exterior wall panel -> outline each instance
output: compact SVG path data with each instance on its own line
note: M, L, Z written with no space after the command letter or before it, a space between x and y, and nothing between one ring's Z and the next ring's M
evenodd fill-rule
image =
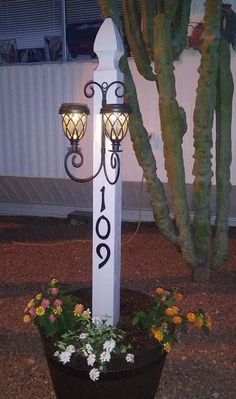
M56 204L65 206L71 202L86 207L91 198L84 187L77 188L76 183L72 182L73 189L69 189L65 184L61 185L57 179L68 181L64 169L64 157L68 142L63 136L58 110L62 102L78 102L87 103L92 115L92 100L85 98L83 91L84 84L93 77L93 71L96 66L96 61L86 62L57 63L34 65L0 66L0 209L0 213L4 212L7 202L40 204ZM191 184L193 180L192 171L193 140L192 136L193 130L192 118L195 98L194 91L196 87L198 78L197 69L199 65L199 54L193 50L186 50L182 58L176 64L176 77L178 101L186 109L188 124L188 130L184 137L183 148L186 171L186 183ZM156 159L158 175L163 182L167 181L164 166L163 151L158 114L158 101L155 86L152 82L146 82L138 73L132 60L130 64L136 83L145 126L151 135L151 141ZM134 155L131 141L127 135L123 147L123 180L131 183L124 200L129 208L137 209L140 195L137 188L142 180L142 172ZM90 116L86 136L81 144L87 162L80 176L84 177L91 173L92 163L92 125ZM231 170L231 184L236 187L236 139L233 133L236 129L236 116L234 111L232 124L232 138L233 160ZM232 51L232 71L236 82L236 53ZM55 181L51 184L39 183L38 179ZM231 199L231 208L236 203L234 190ZM234 95L234 110L236 109L236 96ZM8 177L13 181L5 183ZM28 183L21 181L30 178ZM133 186L132 182L138 183ZM212 152L214 158L214 148Z
M64 63L62 64L23 65L0 68L0 135L1 139L0 154L0 175L42 177L65 177L63 162L65 152L68 144L63 136L58 110L62 102L83 101L83 83L91 78L93 69L95 65L91 63Z

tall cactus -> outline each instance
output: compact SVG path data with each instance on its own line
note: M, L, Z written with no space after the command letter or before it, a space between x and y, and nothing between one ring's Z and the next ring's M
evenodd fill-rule
M211 184L211 179L213 175L211 162L212 136L212 132L213 118L216 101L216 82L219 59L219 38L212 34L216 31L219 37L220 33L219 31L220 21L220 15L218 11L219 5L216 1L212 0L207 2L206 7L204 38L204 42L201 47L201 62L199 70L199 78L196 99L194 114L194 144L195 148L193 173L195 177L193 187L194 220L193 225L195 240L196 251L199 257L206 260L211 249L210 244L211 231L210 208Z
M222 0L205 0L204 28L199 75L194 114L194 163L193 172L194 178L193 191L194 219L191 221L187 200L182 145L183 136L187 129L185 112L177 101L174 68L174 61L179 58L186 45L191 6L191 0L140 0L141 15L136 0L123 0L124 26L115 0L99 0L104 16L111 16L115 21L122 35L125 33L139 73L146 79L154 82L158 92L158 103L164 149L165 164L171 196L171 207L175 220L172 224L163 185L157 176L155 160L143 122L138 102L135 85L128 63L127 56L123 57L121 64L125 77L125 81L128 91L128 99L133 112L130 127L130 133L137 159L143 170L151 198L155 220L160 230L169 240L179 245L187 263L192 269L194 279L199 280L208 277L210 268L216 268L222 263L228 253L227 238L228 200L230 187L229 176L231 157L231 147L230 134L232 106L233 83L230 68L230 59L229 44L220 37L221 12ZM216 115L216 169L217 191L216 233L212 242L210 205L212 170L211 158L212 140L212 130L214 111Z
M188 210L185 182L185 174L183 161L182 144L182 138L184 133L182 121L183 113L177 102L176 97L175 83L171 34L171 28L173 17L176 14L177 2L173 1L169 3L168 12L161 12L155 17L154 32L154 61L158 84L159 98L159 107L162 135L164 146L165 166L167 173L171 194L173 211L177 225L179 229L179 242L184 256L189 265L193 267L197 264L197 259L195 258L194 249L191 231L191 222Z
M214 269L220 266L227 257L228 255L228 235L227 237L228 225L229 196L230 188L230 166L232 157L231 150L231 128L232 112L233 90L233 80L230 68L230 54L229 43L222 41L220 47L220 55L217 85L216 112L216 190L216 231L214 239L212 266Z

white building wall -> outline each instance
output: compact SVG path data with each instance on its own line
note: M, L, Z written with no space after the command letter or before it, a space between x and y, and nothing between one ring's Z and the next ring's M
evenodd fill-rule
M93 70L96 66L95 60L89 62L30 65L0 66L0 176L38 177L53 178L66 178L63 161L68 142L63 136L58 110L62 102L78 102L87 103L92 114L92 101L86 98L83 93L84 84L92 78ZM197 70L200 59L198 52L191 49L186 51L175 66L178 102L184 107L187 114L188 130L184 137L183 149L186 168L186 183L192 183L193 127L192 119L195 99L195 92L198 76ZM151 141L157 161L158 175L165 183L166 177L164 166L162 144L158 114L158 102L155 84L144 80L138 73L132 58L130 64L137 86L138 95L145 125L151 136ZM125 137L124 156L123 181L140 181L142 174L141 170L137 163L129 137ZM82 146L87 163L81 175L83 177L90 173L92 166L92 128L91 121L88 122L87 137L83 139ZM231 170L232 184L236 186L236 139L234 133L236 129L236 113L234 112L232 124L232 138L233 160ZM236 83L236 54L232 50L232 72ZM233 111L236 109L235 94Z

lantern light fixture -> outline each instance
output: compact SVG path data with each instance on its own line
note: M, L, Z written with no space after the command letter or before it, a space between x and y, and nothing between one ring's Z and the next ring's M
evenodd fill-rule
M111 184L115 184L118 180L120 173L120 158L118 153L121 152L120 145L128 130L129 116L131 112L129 105L125 104L107 104L107 93L111 86L116 85L115 93L116 97L120 98L124 97L125 89L123 82L119 81L115 81L108 85L107 81L100 84L94 81L89 81L84 88L84 93L87 98L93 97L95 93L94 85L99 87L102 93L102 107L100 112L102 116L101 147L101 160L99 168L95 174L86 178L79 178L72 173L69 164L76 169L83 165L84 158L79 143L85 134L87 125L87 118L89 114L89 110L87 106L82 104L65 103L60 106L59 113L61 116L63 129L65 136L69 139L71 146L68 150L65 156L64 164L67 175L73 180L77 182L88 182L94 179L100 172L103 167L106 180ZM110 163L111 169L115 170L115 176L112 181L107 174L106 163L105 136L111 141L112 146L110 151Z
M63 129L65 135L71 142L71 143L75 142L79 142L83 137L85 133L87 125L87 117L89 113L89 109L86 105L69 103L63 103L59 109L59 113L62 117L62 121Z
M112 143L112 151L116 152L120 152L119 147L121 142L127 133L128 129L129 118L130 108L127 104L107 104L102 107L101 112L103 119L104 134Z

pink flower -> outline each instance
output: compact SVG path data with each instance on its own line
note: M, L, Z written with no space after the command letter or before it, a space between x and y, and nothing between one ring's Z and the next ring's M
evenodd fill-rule
M33 318L37 315L36 314L35 307L34 309L33 307L29 309L28 312Z
M56 321L56 316L52 314L51 314L48 319L49 319L50 322L53 323Z
M51 287L50 293L51 291L51 295L56 296L58 294L59 290L57 287L53 287L52 289Z
M42 300L41 305L42 307L47 308L49 307L50 303L50 301L49 300L45 298L45 299Z
M53 304L54 307L60 307L62 305L62 301L60 299L56 299Z

